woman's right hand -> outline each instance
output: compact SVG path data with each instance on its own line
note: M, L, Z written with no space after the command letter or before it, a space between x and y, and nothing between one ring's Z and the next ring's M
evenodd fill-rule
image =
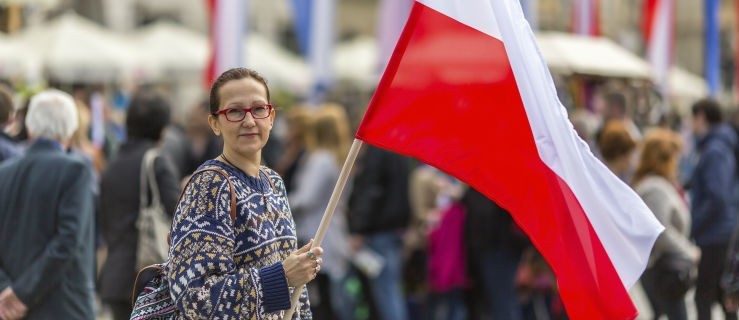
M310 249L313 242L313 239L310 242L288 256L282 263L289 287L299 287L309 282L314 279L322 264L323 260L321 256L324 250L320 247Z

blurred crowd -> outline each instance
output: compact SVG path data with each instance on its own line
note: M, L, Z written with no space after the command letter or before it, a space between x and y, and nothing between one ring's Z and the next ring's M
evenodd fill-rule
M553 272L506 210L452 177L430 166L365 144L323 243L324 263L315 280L308 285L314 319L567 319ZM688 319L686 303L695 303L698 319L710 319L711 308L721 305L727 319L735 319L739 297L739 255L736 243L739 208L739 174L737 170L739 119L710 98L696 102L687 116L665 117L655 126L636 125L627 95L617 91L601 93L602 110L572 112L571 123L582 139L613 173L637 192L666 228L657 241L641 282L656 319L663 314L670 319ZM187 108L171 108L168 97L154 90L138 90L123 106L124 117L117 117L97 88L74 86L68 91L74 99L79 124L64 149L84 162L90 176L94 203L94 235L88 245L96 250L96 283L88 289L100 298L102 308L116 319L128 319L131 308L131 291L136 275L137 221L141 193L127 186L138 184L141 168L140 160L147 149L158 147L163 157L153 164L161 200L167 212L173 212L184 181L200 164L221 154L222 143L208 125L209 103L206 99ZM296 105L277 106L276 136L269 140L263 152L263 162L283 176L300 246L313 239L351 144L353 116L341 104ZM25 123L28 109L9 85L0 85L0 161L19 157L33 148ZM665 291L660 285L661 261L677 256L688 262L696 277L687 290L695 289L695 301L686 301L686 290ZM12 299L4 290L0 295L0 304L12 305ZM15 243L16 251L24 251L24 243Z

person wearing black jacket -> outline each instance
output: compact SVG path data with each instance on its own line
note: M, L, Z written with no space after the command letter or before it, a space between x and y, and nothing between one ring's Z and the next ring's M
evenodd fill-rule
M131 299L132 288L137 272L135 265L138 236L137 221L140 203L140 172L143 157L147 150L157 147L170 120L170 107L164 98L154 93L143 92L133 98L127 113L126 123L128 139L121 147L118 154L109 163L102 175L100 194L100 205L102 232L108 248L108 253L99 278L99 287L101 299L110 306L115 320L130 318L132 310ZM154 170L161 200L168 214L174 213L179 193L179 186L174 167L167 157L159 156L154 161Z
M515 320L522 319L522 311L518 301L518 296L515 285L516 273L523 252L530 244L525 234L520 230L507 211L474 189L469 187L460 201L467 210L464 233L467 253L468 266L471 283L475 284L483 299L478 305L488 310L473 310L473 314L477 311L490 316L494 319L504 319Z
M356 174L348 206L348 219L353 248L357 251L366 246L381 256L384 264L378 275L370 279L370 288L381 319L392 320L402 320L408 318L401 286L402 278L402 236L409 221L411 212L408 193L409 165L409 159L397 154L367 145L364 155L356 167Z

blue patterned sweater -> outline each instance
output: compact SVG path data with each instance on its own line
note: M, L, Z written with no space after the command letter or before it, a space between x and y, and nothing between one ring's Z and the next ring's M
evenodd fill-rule
M235 222L230 219L230 191L228 183L221 174L211 171L198 173L187 186L178 204L173 223L169 260L166 269L172 296L182 317L189 319L280 319L290 304L289 298L292 288L288 288L281 261L297 248L294 221L289 208L283 181L273 170L263 166L259 178L248 176L241 171L216 160L208 160L199 169L217 167L227 172L236 192L237 212ZM303 285L299 309L292 319L311 319L307 291Z

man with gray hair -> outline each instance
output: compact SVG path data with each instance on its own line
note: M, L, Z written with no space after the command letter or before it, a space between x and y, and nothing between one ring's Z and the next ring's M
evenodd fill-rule
M0 164L0 244L0 262L0 319L94 319L94 259L92 178L90 170L83 160L67 153L66 149L72 135L78 128L78 116L75 104L71 96L58 90L47 90L33 96L25 121L32 142L24 156L8 160Z

